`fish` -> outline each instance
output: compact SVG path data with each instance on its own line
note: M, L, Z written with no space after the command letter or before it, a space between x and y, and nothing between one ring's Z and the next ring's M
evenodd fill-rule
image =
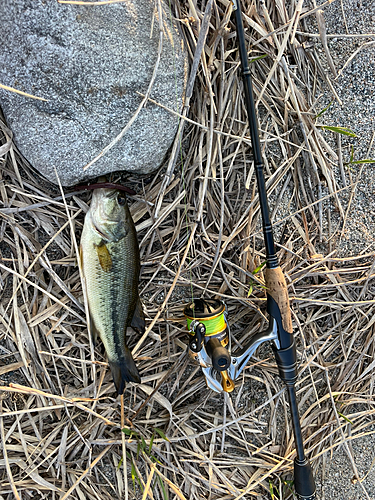
M138 370L126 341L126 331L129 326L144 334L145 329L145 321L142 304L139 295L140 255L136 231L124 193L118 189L100 188L94 190L90 207L86 215L80 243L80 255L81 267L86 287L92 337L95 345L98 335L104 345L113 379L118 395L123 394L128 381L139 383L141 379Z

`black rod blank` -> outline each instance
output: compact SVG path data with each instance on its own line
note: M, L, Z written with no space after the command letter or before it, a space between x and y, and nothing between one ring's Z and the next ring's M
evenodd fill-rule
M257 119L255 109L252 83L248 61L241 11L239 1L237 0L237 7L235 10L235 15L237 31L237 36L241 61L245 101L247 110L253 153L261 212L267 259L267 267L274 269L279 266L278 260L276 254L272 227L268 205L265 182L263 171L263 163L261 153Z
M261 152L259 135L251 76L248 61L242 17L240 0L233 0L237 33L237 37L241 61L245 100L247 111L258 188L267 261L267 268L274 269L279 267L278 259L276 255L272 226L270 218ZM296 368L289 376L281 376L287 385L297 457L294 463L294 484L296 493L299 500L315 500L315 484L310 463L305 456L295 389L295 382L297 375ZM276 359L279 365L279 370L281 374L285 372L282 360L282 351L290 350L294 352L292 363L296 367L296 360L293 336L289 335L292 339L289 348L276 350ZM279 336L286 336L282 327L279 323Z

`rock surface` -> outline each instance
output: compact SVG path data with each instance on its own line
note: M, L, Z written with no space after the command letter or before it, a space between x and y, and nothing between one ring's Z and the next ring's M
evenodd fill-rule
M130 171L138 173L148 173L159 167L174 138L178 124L175 116L150 102L144 107L127 133L111 150L85 171L83 167L96 157L124 128L143 99L136 92L146 93L157 59L159 35L158 15L153 0L143 0L98 6L83 6L60 4L55 0L0 0L0 16L2 20L0 62L0 83L48 100L43 102L0 89L0 103L8 124L13 131L15 144L26 159L40 172L56 183L55 167L64 185L71 185L83 180L114 171ZM169 8L163 4L163 41L161 59L150 97L168 107L180 111L182 105L187 73L187 58L176 26L171 24Z
M357 138L342 138L344 164L350 160L352 144L354 148L355 161L375 157L375 64L374 34L375 30L375 1L371 0L363 2L358 0L347 0L326 5L325 0L318 0L317 4L325 4L324 13L327 29L329 49L339 75L336 81L326 64L326 69L343 104L333 103L321 119L325 124L350 128L357 133ZM373 416L365 405L369 415L352 425L342 426L346 441L358 471L361 483L356 478L344 444L337 446L342 436L331 436L329 442L325 446L326 451L323 466L324 474L317 476L317 498L323 500L375 500L375 431ZM346 166L347 184L353 183L344 205L348 207L345 232L339 247L342 257L346 259L361 253L374 252L375 242L375 177L374 164L369 163L360 165ZM346 414L350 422L365 406L350 405L350 409ZM320 109L324 109L332 100L332 92L328 89L320 105ZM368 391L361 393L361 401L373 401L373 389L371 384ZM318 35L318 29L311 15L309 31ZM358 345L358 353L364 352L364 346ZM323 48L319 41L321 55L324 63ZM352 204L348 204L349 195L353 197ZM336 230L332 220L332 235ZM344 187L342 182L337 185L340 189ZM339 171L336 178L341 179ZM366 33L372 34L367 38Z

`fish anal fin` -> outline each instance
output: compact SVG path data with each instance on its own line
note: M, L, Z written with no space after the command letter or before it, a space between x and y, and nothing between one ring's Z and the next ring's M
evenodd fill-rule
M139 373L129 348L125 345L125 350L123 354L120 359L108 359L114 383L117 390L118 395L123 394L126 386L126 382L134 382L139 383L141 380Z
M92 341L94 346L96 345L97 341L99 335L94 323L91 317L91 315L89 320L90 322L90 330Z
M101 268L106 272L110 271L112 267L112 261L111 256L107 247L104 243L100 245L95 245L95 247L98 257Z
M145 318L142 303L139 297L138 298L135 309L131 324L131 327L142 334L144 333L145 329Z

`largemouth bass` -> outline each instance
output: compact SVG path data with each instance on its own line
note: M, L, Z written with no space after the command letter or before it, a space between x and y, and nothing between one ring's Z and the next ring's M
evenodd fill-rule
M118 394L123 394L127 381L140 382L139 373L126 342L126 329L130 325L144 333L145 322L138 292L138 287L140 268L140 255L135 227L124 194L116 189L100 188L93 191L91 206L86 215L80 244L81 264L86 283L88 305L90 316L90 324L94 342L99 334L104 345L113 378Z

